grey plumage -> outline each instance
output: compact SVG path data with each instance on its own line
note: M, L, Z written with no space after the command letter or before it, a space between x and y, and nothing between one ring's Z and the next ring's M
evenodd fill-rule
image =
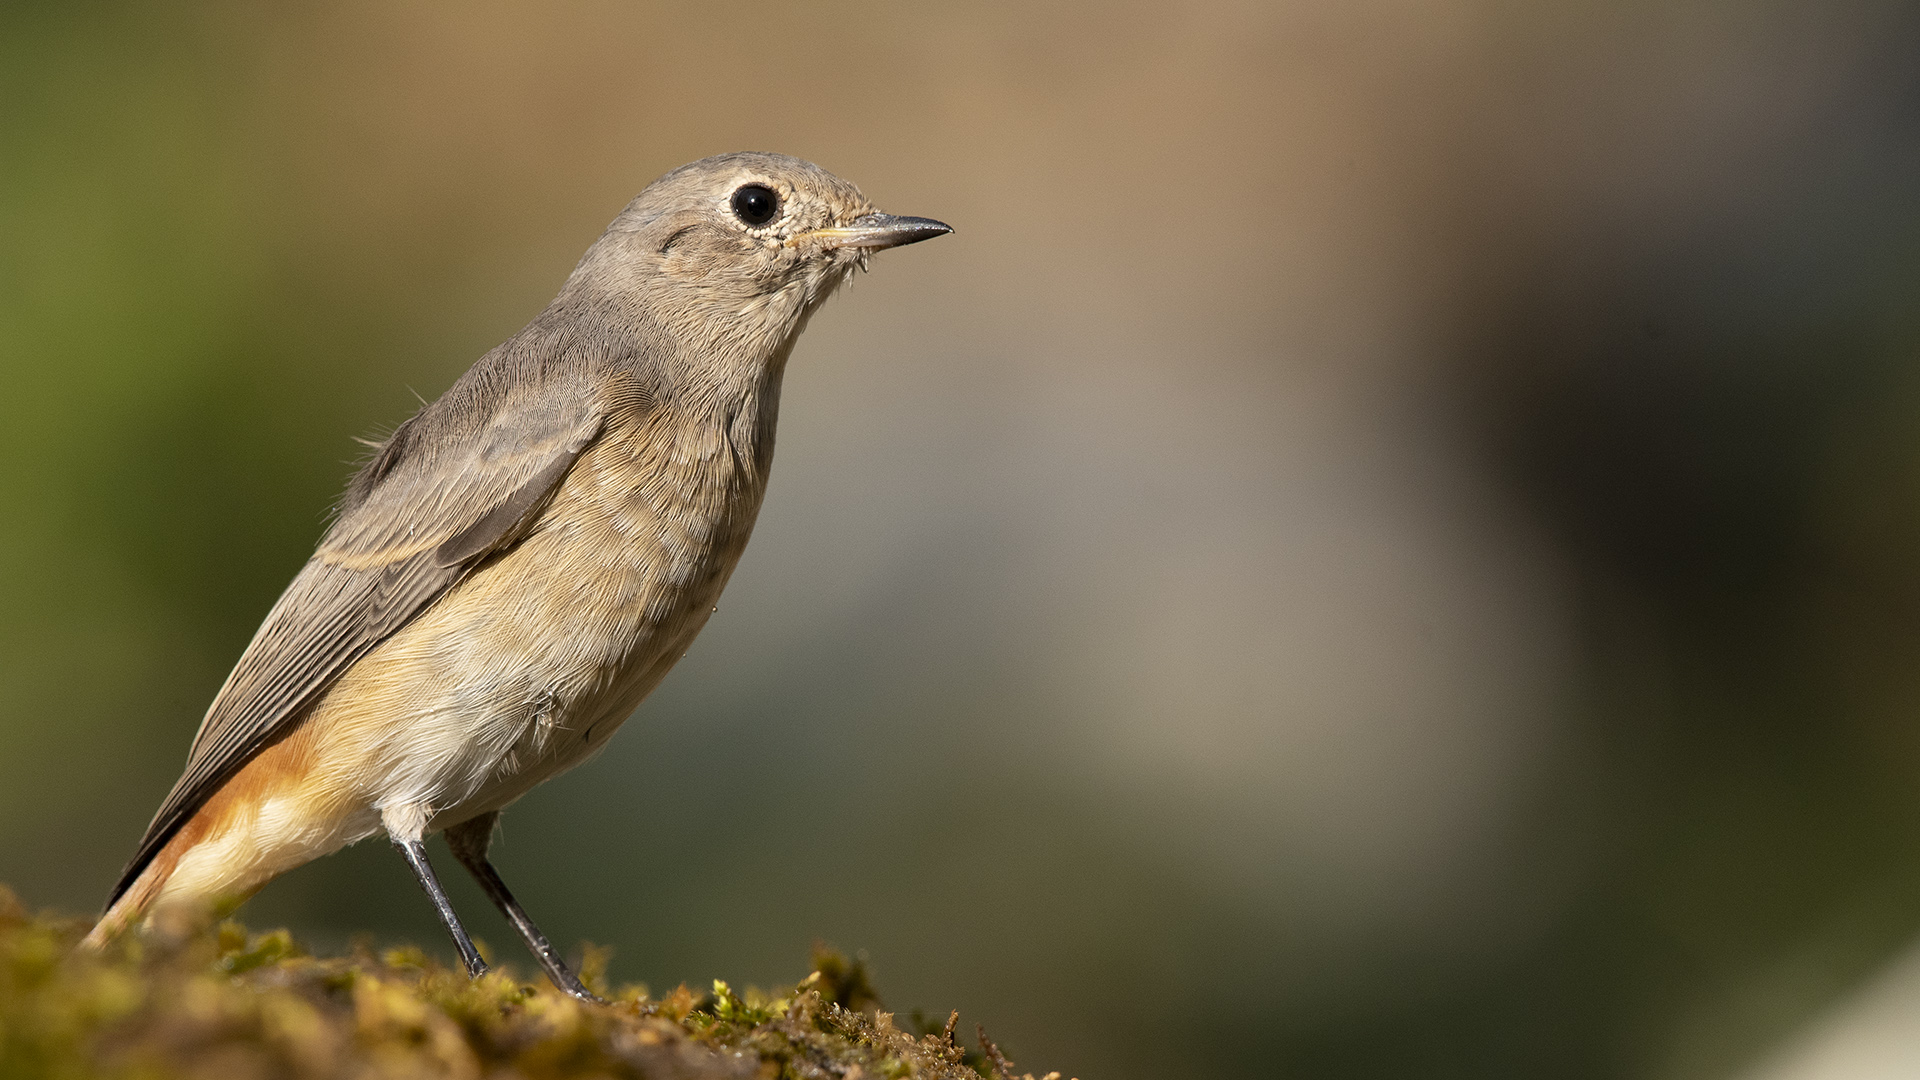
M185 829L244 773L253 776L256 819L271 797L331 808L282 837L256 823L227 877L199 867L195 890L250 889L274 873L363 834L374 813L399 843L417 844L422 831L491 817L526 788L597 750L595 725L636 705L699 628L746 541L766 480L785 358L810 315L872 251L950 231L938 222L878 215L854 187L801 160L739 153L694 163L663 176L633 201L587 252L551 306L393 432L352 480L318 549L274 606L209 709L186 764L114 890L96 941L178 882L170 884ZM407 749L405 725L434 719L428 739L462 709L472 710L470 742L498 749L450 765L444 748ZM582 729L577 745L554 750L542 730L559 712ZM461 687L434 686L448 671L419 658L427 653L458 656ZM302 749L261 773L252 764L298 732ZM203 821L188 848L237 827L230 807L219 822ZM462 861L484 866L484 840L463 833ZM514 625L508 615L556 620L550 628ZM767 202L771 197L779 212L764 223L752 220ZM433 892L423 852L407 850ZM445 610L423 631L423 612Z

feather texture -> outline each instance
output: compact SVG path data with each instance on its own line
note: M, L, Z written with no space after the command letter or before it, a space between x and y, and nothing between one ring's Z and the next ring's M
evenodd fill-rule
M467 393L450 393L396 430L350 485L340 515L314 555L280 597L213 702L192 744L186 769L163 803L111 894L110 904L124 894L173 835L214 793L259 753L295 729L305 711L341 672L415 617L490 555L517 541L604 424L588 393L545 394L544 409L511 408L523 394L489 395L485 372L514 360L512 347L504 347L469 374ZM423 426L437 434L433 458L416 451Z

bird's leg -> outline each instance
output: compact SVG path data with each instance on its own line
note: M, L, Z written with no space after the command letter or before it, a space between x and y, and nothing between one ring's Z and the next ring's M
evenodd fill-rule
M547 938L519 905L487 857L492 832L499 815L496 810L446 829L447 843L457 859L466 867L502 914L512 923L552 982L558 989L578 999L597 1002L603 1001L591 992L565 964Z
M488 967L459 920L435 875L428 860L423 841L418 836L408 837L390 832L390 840L406 860L453 938L455 946L470 977L476 978L488 972Z

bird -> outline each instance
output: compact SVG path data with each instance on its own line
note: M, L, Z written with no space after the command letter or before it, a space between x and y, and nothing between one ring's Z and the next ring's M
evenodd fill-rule
M188 926L234 908L276 876L383 831L424 889L471 977L489 971L435 876L424 842L437 832L517 932L555 987L580 999L594 997L521 907L487 857L500 812L535 786L593 757L678 660L707 621L750 536L768 481L783 374L796 340L820 305L879 251L952 233L940 220L879 213L855 185L797 157L747 151L707 158L671 170L640 191L590 246L549 306L373 447L350 481L316 550L273 606L207 710L185 765L125 867L85 945L96 950L132 927Z

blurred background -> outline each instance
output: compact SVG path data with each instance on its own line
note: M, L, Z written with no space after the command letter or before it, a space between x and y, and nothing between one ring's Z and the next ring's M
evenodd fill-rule
M178 769L203 709L269 605L311 549L359 450L535 314L624 201L675 164L745 147L803 155L857 182L883 209L950 220L957 236L886 256L816 319L789 367L778 467L754 542L705 636L600 760L532 794L506 817L502 871L556 940L613 945L616 982L795 981L816 938L867 954L890 1007L983 1022L1022 1066L1086 1077L1860 1077L1920 1072L1920 52L1920 9L1895 3L1440 0L1165 4L8 3L0 24L0 876L34 905L93 912ZM448 951L430 910L385 844L368 843L275 881L242 914L335 949L357 930ZM502 957L530 969L475 888L449 874L456 902Z

